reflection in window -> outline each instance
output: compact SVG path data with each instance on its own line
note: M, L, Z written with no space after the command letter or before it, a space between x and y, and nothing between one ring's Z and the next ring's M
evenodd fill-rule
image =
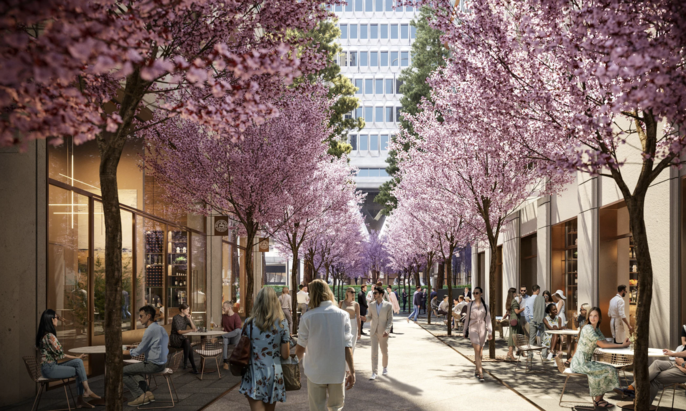
M347 52L343 51L339 53L339 66L343 67L347 66Z
M384 121L384 116L383 107L377 107L375 108L376 114L375 112L376 116L375 121L380 123Z
M388 26L387 24L383 24L381 25L380 26L380 38L383 39L388 39Z
M365 94L369 95L373 94L373 79L365 79Z
M399 54L397 51L393 51L392 53L391 51L391 66L398 66L399 64Z
M357 135L350 135L349 137L349 141L352 147L352 151L356 151L357 149Z
M398 26L397 24L393 24L392 26L391 24L391 39L398 39Z
M368 135L360 135L360 151L367 151L368 149Z
M401 85L402 87L403 82L399 80L396 80L396 94L402 94L401 91Z
M359 177L369 177L369 169L364 168L360 168L357 175Z
M400 119L401 111L401 107L396 107L396 121L398 121L399 123Z
M403 10L403 6L402 8L401 1L403 0L396 0L396 6L395 11L398 12L402 12Z
M388 135L381 135L381 150L386 151L388 150Z
M401 39L408 39L409 37L409 32L408 28L409 28L407 24L402 24L401 27Z
M375 82L375 94L379 95L383 95L383 79L376 79Z
M387 67L388 65L388 53L387 51L383 51L381 52L380 65L382 67Z
M370 52L370 62L369 66L372 67L378 67L378 52L374 51Z
M393 107L386 107L386 117L385 121L388 122L393 122Z
M354 94L363 94L363 80L361 79L355 79L354 82L355 86L357 89L356 93Z
M349 66L352 67L356 67L357 65L357 52L353 51L349 52Z
M386 171L385 169L379 169L379 177L389 177L389 175Z
M409 65L409 52L405 51L404 51L402 52L401 53L401 66L406 67Z
M386 94L392 95L393 93L393 79L387 79L385 80L386 86Z
M342 39L347 39L348 37L348 28L347 24L341 24L340 27L341 36L339 37Z
M377 135L371 135L370 138L370 151L378 152L379 148L379 136Z

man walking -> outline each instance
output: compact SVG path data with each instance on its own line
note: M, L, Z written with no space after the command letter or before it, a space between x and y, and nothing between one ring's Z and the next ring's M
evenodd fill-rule
M540 288L537 284L532 287L533 292L533 296L527 300L533 300L531 304L531 319L529 322L529 339L530 345L536 345L536 336L539 335L542 341L545 334L545 327L544 320L546 303L543 297L539 296ZM547 348L544 348L541 354L544 359L547 355ZM529 351L529 358L533 358L533 351Z
M620 344L624 342L627 338L626 329L628 329L631 334L633 329L627 319L625 313L625 303L624 298L627 292L625 285L619 285L617 288L618 292L616 296L611 299L608 311L608 314L611 319L610 324L613 338L615 343Z
M410 315L408 316L407 320L408 324L409 322L412 318L414 315L414 317L413 321L417 322L417 317L419 314L420 307L421 301L421 287L418 285L416 288L416 290L413 295L413 303L414 309Z
M361 287L357 297L358 301L358 305L360 306L360 314L362 317L366 317L368 308L368 303L366 298L367 286L365 283ZM364 321L361 321L360 330L360 335L368 335L364 333Z
M130 350L130 355L133 356L145 355L145 361L139 363L128 365L123 368L123 382L127 389L133 394L134 400L128 403L129 406L138 406L148 404L155 400L154 395L150 392L146 382L145 375L150 374L155 374L164 371L167 361L169 337L165 329L154 321L156 314L155 308L149 305L145 305L139 311L139 318L140 322L146 329L141 341L137 347Z
M421 306L424 311L425 315L426 314L427 304L428 294L426 289L424 289L421 298Z
M369 306L370 326L370 331L372 347L372 375L369 380L376 380L378 371L378 350L380 345L382 355L383 375L388 375L388 341L390 332L393 322L393 308L390 302L384 301L384 291L382 287L375 287L373 293L375 301Z
M403 313L404 312L408 311L406 309L407 298L408 296L406 290L403 290L402 293Z
M328 285L322 280L316 279L309 286L312 308L302 316L299 326L296 354L303 363L305 374L307 378L309 411L338 411L344 408L345 389L352 389L355 383L355 376L352 347L353 340L349 314L334 305L334 297ZM346 378L346 363L350 372Z
M308 287L302 284L299 286L299 290L297 294L297 299L298 307L301 311L301 315L305 313L308 309L309 298L308 291Z

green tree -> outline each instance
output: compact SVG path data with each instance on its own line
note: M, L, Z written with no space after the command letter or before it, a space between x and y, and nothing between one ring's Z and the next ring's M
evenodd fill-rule
M336 41L340 36L340 31L334 21L325 21L319 23L317 27L309 33L303 34L302 38L311 38L313 43L317 43L319 51L324 51L326 56L325 66L320 70L308 76L305 80L312 82L321 81L329 86L328 97L333 100L332 111L329 123L332 131L327 140L329 144L329 154L339 157L344 154L349 154L353 148L347 142L348 131L354 129L361 130L365 124L364 119L346 118L346 115L359 106L359 100L354 96L357 89L349 79L340 73L340 68L335 59L341 53L342 48Z
M400 100L402 113L417 114L422 98L430 99L431 88L425 81L437 68L445 66L445 59L448 55L448 49L440 42L441 31L433 29L429 24L429 20L433 19L435 12L433 8L425 6L420 9L420 15L410 23L417 29L416 38L412 45L412 64L408 68L403 70L398 78L402 83L400 90L402 96ZM392 191L399 182L398 169L398 159L396 150L391 150L387 160L388 166L385 171L393 178L381 186L380 191L374 200L383 206L382 212L386 215L390 215L397 205L397 199L393 196ZM410 124L401 116L400 122L404 132L416 136ZM402 150L406 151L410 148L405 145Z

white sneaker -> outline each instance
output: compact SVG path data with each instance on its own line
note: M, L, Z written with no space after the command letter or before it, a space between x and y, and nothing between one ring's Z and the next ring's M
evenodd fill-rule
M382 374L382 375L386 376L384 375L388 375L388 371L387 368L384 368Z
M547 360L552 360L553 356L552 352L551 354L550 352L547 357Z
M376 373L372 373L371 377L368 379L373 380L375 380L377 378L377 374Z

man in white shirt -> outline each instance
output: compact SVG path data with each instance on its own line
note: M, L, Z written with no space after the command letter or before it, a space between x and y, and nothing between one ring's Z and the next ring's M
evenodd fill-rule
M303 285L299 285L300 290L297 294L297 300L298 306L302 314L303 314L308 310L309 296L308 291L308 287Z
M344 408L345 389L351 389L355 383L355 374L352 349L353 338L352 334L349 314L334 305L334 296L327 284L322 280L317 279L310 283L310 297L313 303L313 308L302 316L299 326L296 354L303 363L304 371L307 379L309 406L309 411L339 411ZM346 378L346 363L350 371Z
M633 329L627 319L625 313L625 305L624 298L627 292L625 285L618 285L618 294L611 299L608 311L608 315L611 319L610 323L613 337L615 342L621 344L627 339L626 329L628 329L630 334L633 330Z
M522 303L525 309L522 317L524 325L523 328L527 335L529 335L529 324L533 318L533 305L535 300L540 292L540 286L537 290L533 291L532 295L525 299Z

